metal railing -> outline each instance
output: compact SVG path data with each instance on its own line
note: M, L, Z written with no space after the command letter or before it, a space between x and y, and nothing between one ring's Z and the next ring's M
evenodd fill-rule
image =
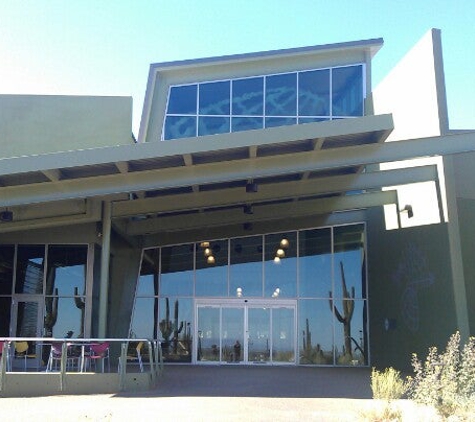
M141 372L149 373L151 378L151 387L156 385L159 376L163 370L163 357L160 341L142 338L56 338L32 337L0 337L0 342L3 346L0 358L0 392L5 390L5 382L9 373L13 373L15 357L25 357L15 353L15 342L26 342L35 344L35 353L27 356L36 356L37 361L36 372L44 372L59 377L59 391L66 391L66 373L75 372L84 372L86 368L85 361L88 357L86 353L87 347L94 344L109 343L108 358L114 357L118 357L118 368L119 390L123 392L126 388L126 380L127 370L131 362L139 364ZM51 351L44 352L52 348L52 344L61 345L61 353L56 358L59 363L59 371L52 371L52 367L48 368L48 364L43 361L42 356L50 356ZM81 352L75 356L81 362L77 364L77 371L68 371L68 360L71 356L68 352L72 346ZM142 348L129 349L130 343L137 344L142 343ZM130 349L135 352L135 356L129 353ZM26 369L26 360L24 364Z

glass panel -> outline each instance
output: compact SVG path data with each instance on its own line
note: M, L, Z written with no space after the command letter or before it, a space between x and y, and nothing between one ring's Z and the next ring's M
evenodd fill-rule
M13 278L14 256L14 245L1 245L0 248L0 295L12 295Z
M250 237L231 239L231 249L230 254L231 258L230 273L230 296L239 297L262 297L263 255L262 236L253 236Z
M353 225L349 226L334 227L334 273L335 277L334 288L334 298L344 298L348 297L355 298L366 298L366 292L364 254L364 225Z
M232 112L233 115L263 115L263 77L259 77L257 78L241 79L233 81L232 90L233 95Z
M270 308L248 308L248 358L249 362L268 362L270 359Z
M209 361L218 361L220 357L220 308L206 307L198 307L198 347L197 360L202 362Z
M199 115L230 115L230 81L220 81L222 82L202 83L199 87Z
M87 260L87 246L58 245L60 246L50 246L48 249L48 260L46 282L46 295L81 295L85 294L86 282Z
M336 68L332 69L332 116L363 116L363 77L362 66L350 66L346 67Z
M154 249L144 250L142 260L136 295L139 296L157 296L159 293L159 261L160 251L159 247Z
M45 297L45 314L44 321L45 337L53 337L58 338L71 337L75 337L79 338L84 337L84 323L85 297Z
M331 308L329 308L327 299L321 300L299 300L299 338L300 364L333 365L333 318Z
M196 136L196 117L184 116L167 116L165 122L165 130L164 139L167 140L183 138L192 137Z
M332 289L331 279L332 267L331 242L331 228L320 229L300 231L299 236L299 296L304 297L313 297L328 298L329 293Z
M196 247L196 288L195 292L196 296L227 296L228 292L228 240L221 241L203 242Z
M23 246L18 246L15 290L16 293L35 294L43 294L43 281L44 269L45 247L36 245L27 245Z
M157 338L158 322L159 300L158 298L136 298L132 320L130 336L132 338L150 338L154 339Z
M364 318L366 301L362 300L348 300L346 304L347 313L343 312L340 305L335 300L335 312L339 312L342 317L346 315L341 322L335 317L335 340L336 364L341 365L361 365L365 364L366 358L366 352L367 334L363 327L365 327Z
M171 87L169 97L167 112L167 114L196 114L197 98L197 85L189 85L187 86L181 86Z
M269 117L265 119L265 124L266 128L273 127L283 126L288 125L292 125L297 123L297 119L295 118L281 118Z
M299 73L299 116L326 116L330 115L330 69L320 70L304 72Z
M217 134L222 133L228 133L230 130L230 117L199 117L199 122L198 135L200 136Z
M272 308L272 360L276 362L295 363L294 333L294 309L290 308Z
M274 234L265 236L265 297L271 298L296 297L297 293L296 285L297 283L297 237L296 232L286 234Z
M17 323L15 335L17 337L36 337L40 335L38 331L38 321L39 303L36 301L31 301L27 302L21 301L17 303Z
M295 116L297 109L297 77L296 73L288 73L290 74L285 74L269 76L266 79L266 97L265 101L266 105L265 114L268 116Z
M0 297L0 337L9 337L10 335L11 309L11 297Z
M243 360L244 328L244 308L222 308L222 361L229 362L240 362Z
M235 132L247 130L262 129L263 127L263 117L232 117L232 132Z
M179 245L161 248L161 267L160 290L161 296L182 296L187 295L191 296L193 293L193 264L194 244Z
M309 118L305 117L307 118L299 118L298 121L299 124L303 124L307 123L318 122L327 121L331 119L327 118Z
M191 362L192 338L191 332L192 312L192 299L174 298L162 298L160 301L160 318L159 327L163 353L165 362Z

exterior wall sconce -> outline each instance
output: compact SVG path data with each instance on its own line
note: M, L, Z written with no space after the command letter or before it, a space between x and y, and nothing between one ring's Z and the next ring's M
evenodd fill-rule
M408 218L412 218L414 215L412 206L408 204L409 205L405 205L400 211L400 213L407 212Z

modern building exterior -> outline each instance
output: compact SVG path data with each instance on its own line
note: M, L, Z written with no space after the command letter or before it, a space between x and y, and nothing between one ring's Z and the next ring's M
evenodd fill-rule
M131 98L0 95L0 336L63 337L70 331L73 337L130 337L160 339L166 362L187 364L372 366L408 368L412 351L423 353L431 345L442 345L456 329L465 337L475 334L473 239L475 132L449 130L439 29L430 31L375 90L371 84L372 58L384 44L380 39L151 65L138 140L131 135Z

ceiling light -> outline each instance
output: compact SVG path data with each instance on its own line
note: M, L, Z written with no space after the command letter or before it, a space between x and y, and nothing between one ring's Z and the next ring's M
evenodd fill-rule
M274 259L274 263L276 264L280 264L281 261L279 257L277 256L275 256Z
M276 253L276 257L277 256L281 258L285 257L285 252L282 248L278 248L280 249L277 249Z
M207 257L209 257L211 254L212 253L210 248L208 247L206 248L205 248L204 252L204 256Z
M280 243L280 246L283 248L287 248L289 246L289 242L287 238L283 237Z
M209 248L210 244L210 242L206 241L200 243L200 247L205 248Z
M213 255L211 255L207 257L207 263L210 264L215 264L215 259Z

